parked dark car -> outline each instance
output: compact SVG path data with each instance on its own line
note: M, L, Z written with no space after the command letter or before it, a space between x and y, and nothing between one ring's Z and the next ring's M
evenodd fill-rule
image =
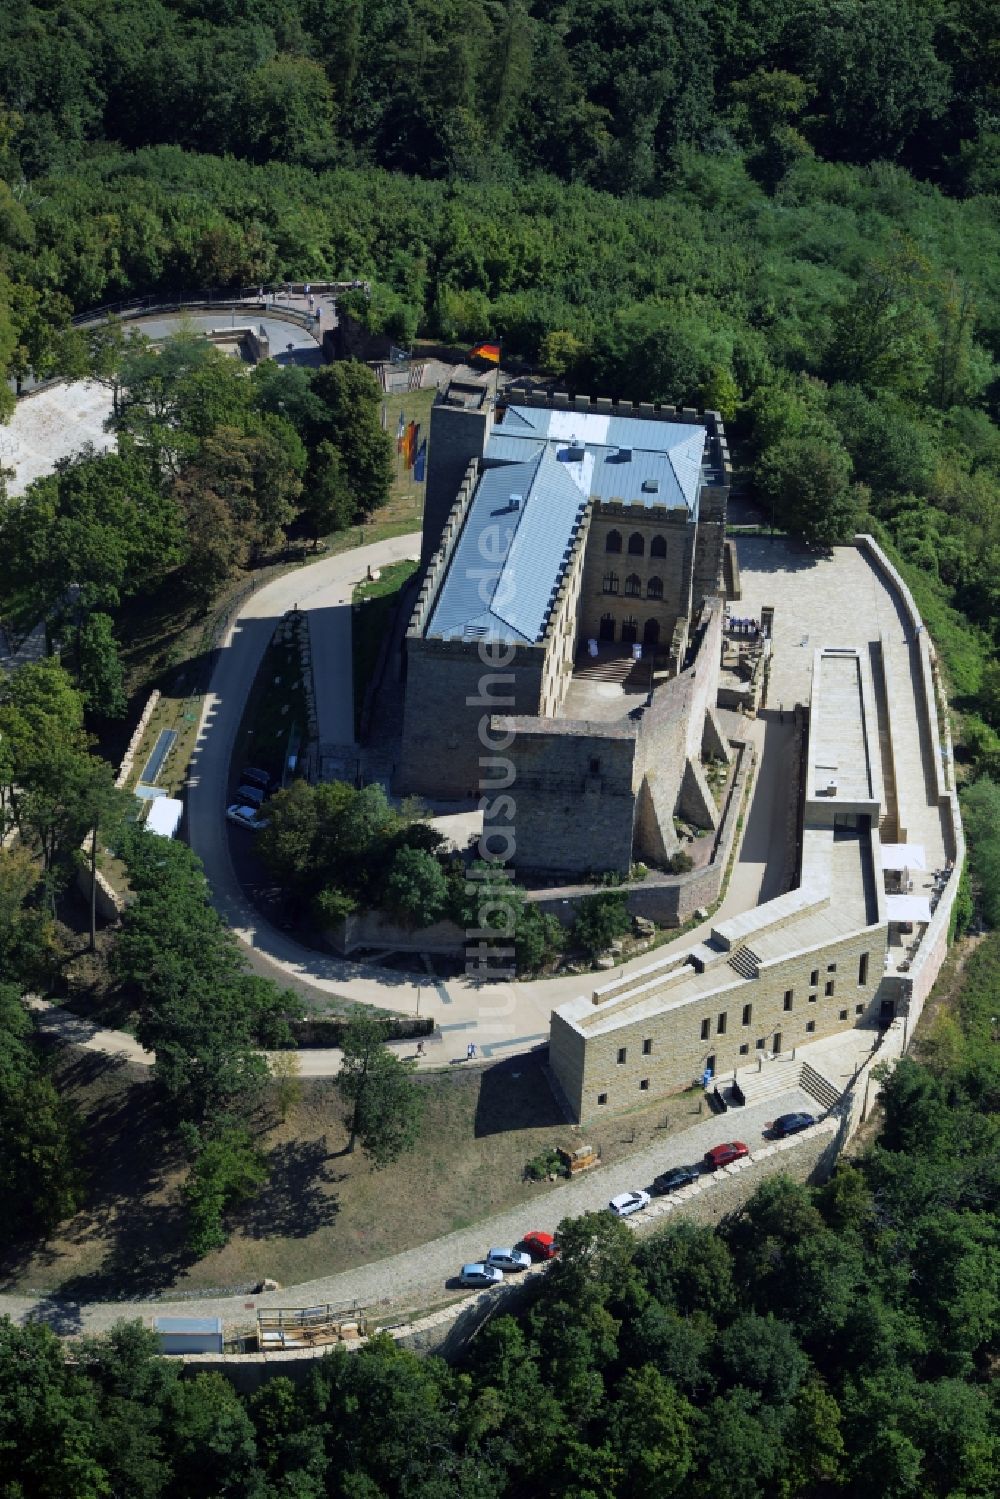
M783 1138L809 1128L818 1122L812 1114L805 1112L792 1112L783 1115L774 1120L770 1128L771 1135L775 1138Z
M272 794L278 787L277 779L264 770L254 767L245 767L241 773L240 780L242 784L253 786L258 788L268 795Z
M698 1179L701 1174L700 1166L694 1165L686 1165L673 1168L657 1176L652 1183L650 1190L656 1195L663 1195L679 1189Z

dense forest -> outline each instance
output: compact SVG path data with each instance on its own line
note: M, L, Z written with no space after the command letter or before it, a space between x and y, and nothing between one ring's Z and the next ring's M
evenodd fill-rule
M258 369L250 378L196 339L126 349L116 326L74 326L73 316L132 296L337 277L370 282L346 304L368 326L402 344L503 338L505 361L580 391L719 408L733 439L738 489L768 522L820 547L870 528L900 563L943 658L952 697L973 878L960 899L959 924L1000 925L1000 11L983 0L357 0L71 0L0 3L0 419L27 378L94 375L114 390L116 451L80 455L12 501L0 494L0 615L28 624L44 612L61 655L0 684L0 1114L7 1226L44 1235L82 1199L71 1108L58 1095L19 994L54 986L68 954L58 908L81 848L123 824L126 812L89 732L125 713L129 689L118 650L145 604L182 592L193 611L208 611L236 576L258 569L294 526L318 539L371 514L386 496L393 462L374 379L358 365ZM300 1392L279 1378L245 1401L214 1375L182 1379L134 1328L76 1345L71 1362L47 1330L0 1323L0 1488L13 1496L320 1495L617 1496L985 1496L996 1492L1000 1289L997 1022L1000 946L988 932L968 960L957 992L886 1086L881 1138L815 1190L775 1179L716 1231L679 1223L639 1245L610 1217L563 1225L564 1255L523 1317L496 1319L460 1367L415 1357L380 1339L360 1355L325 1360ZM156 869L121 835L137 893L114 960L159 1057L154 1083L187 1150L193 1243L219 1243L226 1204L260 1188L260 1160L245 1118L262 1090L256 1047L285 1042L292 1001L242 972L234 943L210 907L199 865L180 846ZM378 877L398 905L446 901L444 878L414 830L388 818L345 859L351 808L303 797L276 820L268 854L310 900L348 900ZM386 1149L370 1126L361 1147Z
M763 5L641 3L375 4L357 0L249 5L6 5L0 32L0 358L14 375L81 372L108 353L67 324L70 314L135 293L327 276L363 276L374 284L353 310L398 340L503 337L505 350L585 391L716 406L725 413L768 515L821 544L867 524L908 563L963 708L973 711L965 741L982 769L1000 768L1000 689L983 671L998 645L1000 442L994 422L1000 342L996 9L987 5L879 0Z

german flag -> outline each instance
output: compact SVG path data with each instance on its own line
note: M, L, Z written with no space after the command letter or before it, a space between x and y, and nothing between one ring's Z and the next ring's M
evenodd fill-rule
M499 365L501 358L501 344L497 342L484 342L476 345L470 352L469 359L480 359L493 364Z

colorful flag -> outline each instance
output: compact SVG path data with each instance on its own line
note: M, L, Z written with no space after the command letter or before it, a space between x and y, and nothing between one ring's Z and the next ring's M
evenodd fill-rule
M411 468L415 454L415 446L417 431L417 422L411 421L408 426L404 440L403 454L406 468Z
M478 344L470 351L469 359L477 358L493 364L499 364L501 359L501 344L497 342L483 342Z
M397 453L403 452L403 443L406 430L405 416L401 409L398 423L396 439L397 443Z
M416 483L423 483L425 479L426 455L427 443L425 438L421 443L413 465L413 478Z

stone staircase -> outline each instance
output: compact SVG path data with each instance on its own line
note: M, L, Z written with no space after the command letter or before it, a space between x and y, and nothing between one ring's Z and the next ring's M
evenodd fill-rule
M809 1063L804 1060L801 1064L800 1086L816 1100L826 1113L840 1101L842 1094L832 1082Z
M760 959L749 946L744 945L729 952L726 960L729 966L742 977L748 979L755 979L759 976L760 968Z
M631 675L635 664L631 655L611 655L592 658L585 654L577 658L573 671L574 679L581 682L602 682L623 686ZM648 664L645 671L648 677Z
M789 1055L772 1058L762 1063L759 1069L749 1068L737 1071L737 1079L747 1106L756 1105L781 1096L796 1088L808 1093L820 1107L823 1113L827 1113L839 1102L842 1095L833 1083L809 1063L799 1058Z

